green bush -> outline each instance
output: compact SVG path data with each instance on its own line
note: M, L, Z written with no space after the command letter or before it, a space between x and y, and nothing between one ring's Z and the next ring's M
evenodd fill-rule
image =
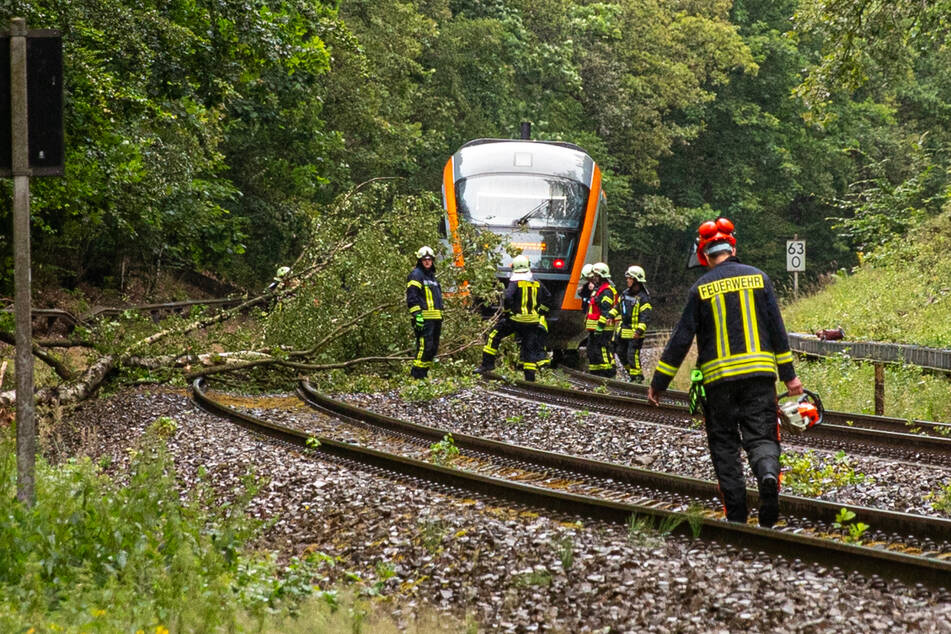
M149 632L233 630L243 619L279 611L310 592L316 561L294 561L282 574L271 559L243 556L242 547L255 528L243 515L243 505L255 491L249 479L234 502L223 502L206 486L182 501L176 485L173 464L159 438L151 434L133 454L127 482L122 485L106 476L88 459L72 460L55 468L39 461L36 474L36 504L30 509L16 501L15 453L9 438L0 443L0 542L0 631L40 630L103 632L144 630Z

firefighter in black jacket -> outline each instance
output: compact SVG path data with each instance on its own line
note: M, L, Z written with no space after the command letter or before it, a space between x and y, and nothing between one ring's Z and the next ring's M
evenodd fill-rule
M482 362L477 372L484 374L493 370L501 341L512 333L517 334L521 341L520 361L526 381L534 381L540 364L547 356L540 342L542 332L540 325L549 309L551 301L550 293L540 282L533 280L528 257L520 254L512 260L512 273L503 296L503 315L488 336L483 351Z
M640 355L647 326L650 322L652 308L648 291L646 287L646 276L642 267L632 264L625 273L627 287L621 294L619 300L620 326L615 332L615 338L617 353L628 375L630 381L640 383L644 381L640 360Z
M586 327L588 334L587 354L589 363L589 373L610 378L615 376L616 372L613 360L612 341L616 318L618 314L617 308L618 294L610 278L609 266L605 263L600 262L593 264L591 276L593 288L590 298L586 320Z
M406 299L416 339L416 353L411 370L411 376L416 379L425 379L437 353L441 331L443 304L440 285L435 276L434 250L427 246L423 246L416 253L417 261L416 266L407 277Z
M728 521L746 522L748 517L745 480L739 449L742 445L758 485L760 500L758 517L760 526L771 527L778 519L779 460L780 450L777 422L776 378L782 380L791 395L803 394L802 384L796 375L785 328L771 282L765 273L754 267L743 264L736 258L734 226L727 218L702 223L698 231L698 261L709 269L690 290L682 316L660 358L648 392L648 401L657 406L659 395L670 385L696 334L698 355L697 362L701 372L707 435L713 463Z

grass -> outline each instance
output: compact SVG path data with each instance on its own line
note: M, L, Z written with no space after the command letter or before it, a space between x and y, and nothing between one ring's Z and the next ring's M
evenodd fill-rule
M874 368L872 363L855 361L842 356L820 361L796 361L796 370L806 387L819 393L826 408L837 411L874 414ZM948 396L951 379L945 375L926 372L914 366L885 365L884 392L885 415L902 418L938 421L951 421L951 401Z
M348 575L354 582L345 587L320 587L314 583L326 579L325 569L338 563L320 552L293 559L285 566L278 566L273 555L250 552L245 547L258 526L242 512L258 485L249 476L231 502L224 501L206 484L200 484L183 499L176 485L174 466L162 440L175 421L160 418L134 450L130 470L121 483L106 476L88 459L74 460L55 466L38 459L36 475L36 504L28 509L16 501L16 467L12 436L8 429L0 441L0 606L0 631L7 632L236 632L399 632L382 603L370 599L379 594L388 574L386 566L378 566L374 580ZM448 616L423 613L406 632L466 631L467 626Z
M784 318L790 331L813 332L820 329L841 326L849 339L898 342L943 348L951 348L951 320L947 319L951 294L951 250L951 212L945 214L927 223L912 235L904 237L866 257L862 266L851 272L841 271L830 277L830 282L817 292L801 299L783 309Z

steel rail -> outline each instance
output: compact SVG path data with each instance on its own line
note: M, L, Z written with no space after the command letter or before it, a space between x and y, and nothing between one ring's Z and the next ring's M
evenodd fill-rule
M430 441L439 441L447 434L451 434L458 448L531 463L541 467L569 472L576 475L591 476L698 498L716 498L718 494L717 484L711 481L644 469L555 452L550 452L409 422L358 407L332 398L319 392L307 381L300 381L296 392L309 405L333 416L370 425L391 432L411 435ZM780 494L780 504L784 515L831 524L844 505L856 513L856 521L861 521L878 530L901 535L914 535L920 538L947 541L951 536L951 520L858 506L846 505L792 495ZM757 489L747 488L747 501L751 508L758 506L759 498Z
M654 507L611 501L463 471L320 437L313 443L312 436L301 431L266 421L213 400L205 393L203 380L199 378L192 383L192 398L201 407L215 414L227 417L243 427L323 456L351 461L434 484L472 491L534 507L624 524L633 516L648 516L662 521L684 519L684 514ZM909 583L927 585L944 593L951 584L951 561L929 558L747 525L699 517L691 519L703 538L730 544L740 548L811 561L827 567L835 566L877 578L897 578ZM688 534L695 528L682 521L673 531Z
M947 437L885 431L873 429L824 423L805 433L786 438L787 443L810 447L853 450L867 451L872 455L922 464L951 465L951 438ZM505 381L499 383L498 391L530 400L554 402L567 407L592 409L599 412L669 425L678 420L681 427L688 427L691 419L685 406L663 400L658 408L648 405L646 400L627 396L569 389L545 384L516 380L511 382ZM503 378L493 374L485 378Z
M827 424L855 428L863 428L900 433L925 434L945 438L951 438L951 423L882 416L877 415L826 410L824 418ZM594 386L603 385L611 390L645 400L647 395L647 386L596 376L567 367L559 367L558 370L564 373L570 380ZM663 393L661 402L673 405L678 405L686 409L688 401L687 392L668 390Z

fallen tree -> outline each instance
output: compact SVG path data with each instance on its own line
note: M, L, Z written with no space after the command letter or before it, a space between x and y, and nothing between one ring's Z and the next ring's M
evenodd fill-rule
M314 210L312 237L287 274L280 276L267 290L228 309L182 323L176 320L144 336L129 338L118 321L106 321L91 330L90 340L81 342L86 355L93 357L84 368L73 371L53 349L67 349L65 343L55 340L33 341L32 353L52 370L60 383L39 387L34 394L36 406L62 406L91 397L108 378L138 371L161 372L190 381L198 377L218 376L270 368L289 370L299 373L353 368L361 365L406 363L411 360L413 334L405 305L405 276L415 263L415 250L422 244L438 244L434 229L440 217L439 202L431 197L398 196L381 183L369 183L366 192L358 188L344 196L331 212ZM491 297L495 289L494 237L474 233L460 237L473 247L466 267L444 266L437 274L444 288L465 288L467 292L448 295L441 358L456 356L480 345L488 327L469 307L473 296ZM260 336L250 348L241 328L224 329L226 322L250 313ZM15 391L0 393L0 408L15 407ZM5 332L0 341L12 343L13 335Z

